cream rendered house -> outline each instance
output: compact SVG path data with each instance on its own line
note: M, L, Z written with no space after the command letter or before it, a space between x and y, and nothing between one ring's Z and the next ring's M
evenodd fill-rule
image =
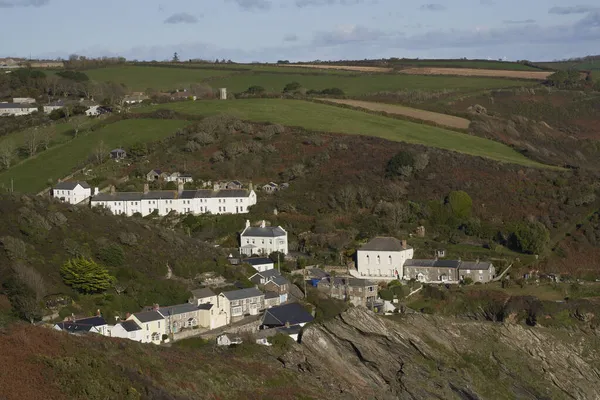
M164 316L157 311L149 311L145 312L140 312L131 315L127 320L133 320L141 329L140 334L142 339L139 341L142 343L149 343L160 344L162 340L162 335L167 334L167 324Z
M403 270L404 263L408 260L413 258L414 250L412 247L408 246L405 240L401 240L391 237L376 237L360 248L357 252L357 274L352 275L364 279L385 280L402 279L404 275Z
M94 194L98 194L98 189L92 189L87 182L60 182L52 189L52 196L64 202L71 204L77 204L89 198Z

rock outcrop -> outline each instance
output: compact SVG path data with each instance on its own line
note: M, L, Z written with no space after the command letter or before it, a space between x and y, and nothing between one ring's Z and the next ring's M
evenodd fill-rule
M302 344L280 359L286 367L333 382L346 398L413 399L600 399L600 336L597 331L581 332L490 322L477 322L417 314L389 317L380 317L363 308L352 308L335 319L306 327L301 338Z

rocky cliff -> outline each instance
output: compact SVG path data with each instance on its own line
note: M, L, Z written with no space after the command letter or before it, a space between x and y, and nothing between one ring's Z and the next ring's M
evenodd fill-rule
M332 320L307 327L302 336L302 344L280 359L287 368L335 382L336 389L347 398L409 399L600 399L600 336L598 331L572 331L489 322L476 322L416 314L380 318L364 308L352 308Z

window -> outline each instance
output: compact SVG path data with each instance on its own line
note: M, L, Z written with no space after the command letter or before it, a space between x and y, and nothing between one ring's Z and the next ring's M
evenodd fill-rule
M238 306L239 304L239 300L235 300L231 302L231 305L234 306Z
M265 242L263 238L262 240L262 244L265 244Z
M149 324L146 324L146 330L149 330Z
M269 244L273 244L272 238L270 241L269 239Z
M368 255L366 256L367 264L370 264L370 256Z
M379 265L381 261L380 258L379 254L377 257L377 265Z
M155 332L152 335L152 341L158 341L160 340L160 336L159 333Z
M249 244L250 242L250 240L248 239L246 239L246 243Z
M160 321L158 321L158 328L160 328Z
M391 254L388 258L388 264L391 265L392 263L392 258Z
M252 244L255 244L255 239L252 239Z
M240 307L234 307L232 310L232 315L241 315L242 313L242 308Z
M483 279L483 275L480 275L479 278L480 281L484 280Z

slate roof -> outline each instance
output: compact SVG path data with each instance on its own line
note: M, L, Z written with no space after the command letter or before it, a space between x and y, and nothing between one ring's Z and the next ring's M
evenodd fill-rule
M191 291L192 295L197 299L201 299L210 297L215 296L214 292L209 288L202 288L198 289L195 289Z
M161 314L166 317L170 315L175 315L187 313L196 311L199 309L196 305L188 303L183 304L164 307L160 307L158 311Z
M249 197L249 192L245 190L233 190L221 190L217 191L209 190L185 190L180 194L176 191L149 191L148 193L138 192L117 192L113 194L107 193L100 193L92 198L93 201L136 201L147 200L172 199L217 198L244 197Z
M162 320L164 319L163 315L162 315L157 311L149 311L145 312L141 312L133 314L139 321L143 323Z
M330 285L333 279L333 284L338 286L343 285L347 285L351 287L360 287L377 286L377 283L367 280L355 278L337 277L331 278L333 277L327 277L322 279L319 283L324 283L322 284Z
M368 251L401 251L412 248L409 246L405 249L402 246L402 241L392 237L376 237L360 248L359 250Z
M249 298L262 296L263 294L261 291L254 287L253 288L249 288L232 291L221 293L229 300L237 300Z
M65 331L73 333L78 332L89 332L92 328L100 326L107 324L103 317L97 316L93 317L85 318L74 321L64 321L56 324L59 328Z
M12 103L0 103L0 108L6 109L23 108L31 109L35 109L39 108L35 105L30 104Z
M274 261L269 258L251 258L242 260L244 263L247 263L254 266L259 265L270 264L274 264Z
M329 273L319 268L310 268L306 269L306 274L310 276L312 276L316 278L323 278L329 276Z
M209 310L216 306L211 303L206 303L199 305L197 308L200 310Z
M89 190L90 186L87 182L83 181L80 182L76 181L63 181L65 182L60 182L55 185L54 189L67 190L73 190L78 184L82 186L84 188Z
M287 284L289 284L289 281L284 277L280 275L275 275L277 276L273 276L269 281L271 281L277 285L280 286Z
M263 237L278 237L285 236L286 232L282 228L278 227L263 227L265 228L257 227L248 227L243 231L242 236Z
M266 310L263 319L262 324L272 326L285 326L287 322L291 326L310 322L315 318L298 303L291 303L285 305L274 307Z
M492 265L492 263L483 261L474 262L463 261L460 265L459 269L481 270L488 270Z
M141 327L133 320L128 320L120 323L121 325L125 330L125 331L130 332L134 331L141 330Z
M279 296L280 295L274 292L268 291L265 294L265 299L269 299L278 298Z
M404 267L427 267L450 268L459 268L461 261L455 260L446 260L424 259L409 259L404 263Z

